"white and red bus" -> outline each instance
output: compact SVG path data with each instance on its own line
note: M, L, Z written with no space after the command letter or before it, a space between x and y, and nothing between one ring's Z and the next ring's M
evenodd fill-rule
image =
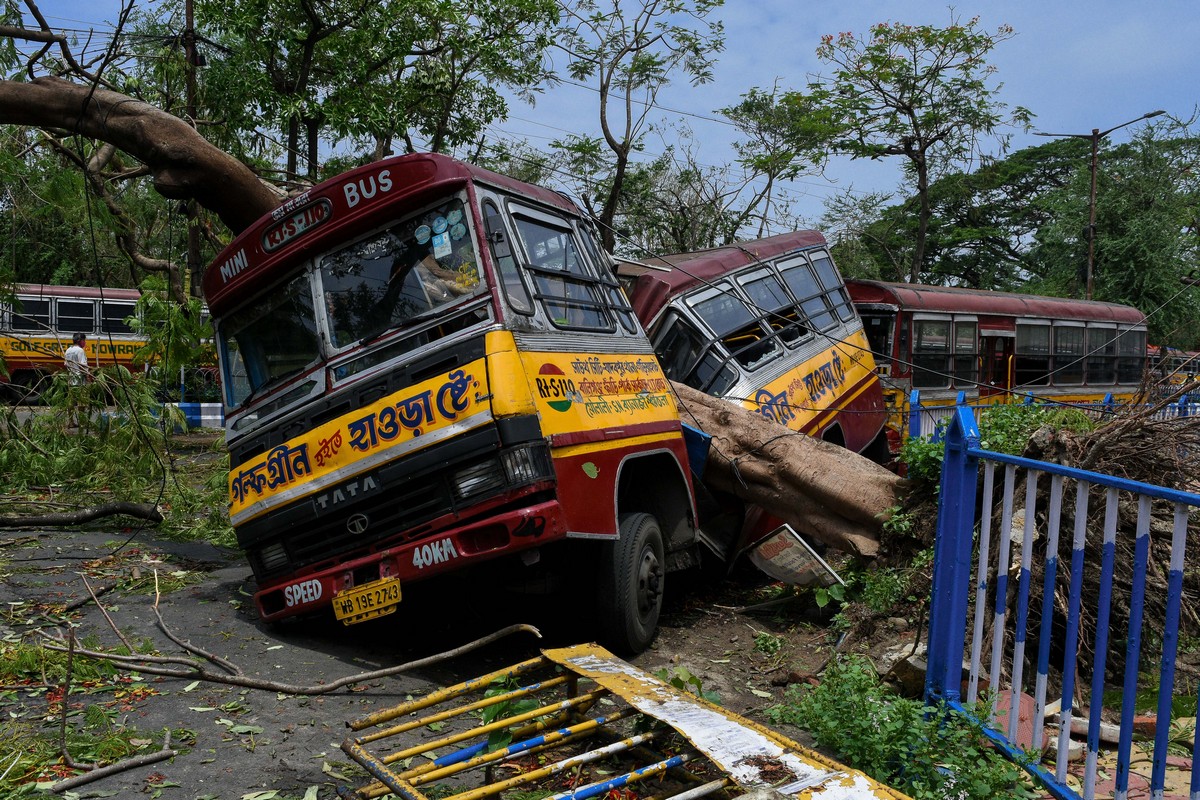
M1147 360L1146 316L1133 307L1112 303L979 290L866 280L849 280L846 287L861 317L882 378L890 416L889 433L894 448L899 446L907 426L911 390L919 390L922 407L952 407L961 391L969 404L982 405L1033 400L1095 405L1110 395L1118 402L1133 399L1141 383Z
M134 333L127 320L135 315L136 304L141 295L137 290L30 284L18 284L13 288L10 300L0 303L0 350L6 373L0 379L8 383L13 399L36 399L51 375L64 369L64 352L71 344L75 333L87 334L85 349L89 363L94 367L120 365L130 369L134 368L135 354L145 345L145 338Z

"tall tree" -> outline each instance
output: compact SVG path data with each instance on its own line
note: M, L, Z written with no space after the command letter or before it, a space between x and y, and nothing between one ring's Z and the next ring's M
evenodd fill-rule
M814 124L797 125L789 116L796 113L806 113L809 109L798 108L798 103L786 105L779 103L780 90L777 82L769 92L756 88L745 94L737 105L721 109L721 113L729 119L744 138L734 143L738 163L755 177L759 189L745 201L749 217L756 218L757 224L756 238L760 238L768 234L779 204L775 193L779 182L793 180L803 174L817 171L823 160L822 146L825 142L827 131Z
M1059 204L1058 193L1071 181L1086 158L1087 145L1079 140L1064 139L1017 151L1002 159L988 160L973 173L949 172L931 182L928 191L930 211L926 240L924 283L1010 291L1040 277L1042 269L1028 247L1037 231L1054 220ZM920 222L920 204L914 195L895 203L877 202L873 209L864 209L862 202L844 198L828 205L828 227L837 230L853 227L841 241L855 243L858 253L872 263L865 271L894 280L905 279Z
M723 24L708 17L724 0L638 0L624 7L619 0L577 0L565 10L564 23L557 34L556 45L568 54L567 72L573 79L590 83L599 95L599 122L601 137L573 136L554 144L571 156L573 169L579 169L584 177L580 197L599 223L604 246L611 251L615 246L614 226L630 161L647 129L659 93L680 72L695 85L709 81L715 55L724 48ZM606 158L604 147L612 154Z
M398 137L409 151L417 148L413 136L425 137L422 149L440 151L476 141L487 125L508 115L503 87L522 93L536 91L546 76L543 59L558 12L555 0L468 0L407 2L368 0L233 0L196 0L200 24L221 44L205 73L210 92L239 130L252 131L264 125L281 131L287 162L284 176L289 180L318 178L322 151L336 140L347 136L375 159L390 153Z
M178 301L187 299L180 233L186 229L177 204L164 203L160 196L181 197L215 189L186 167L189 159L167 164L174 155L146 145L144 121L153 117L160 132L180 125L202 127L206 138L234 157L209 163L228 178L231 170L250 170L285 184L320 177L319 164L346 137L359 149L352 160L382 157L397 137L414 149L413 136L424 136L435 150L479 141L484 126L506 114L503 86L534 92L544 74L543 55L558 14L554 0L451 0L403 4L357 0L238 0L232 4L196 0L201 59L194 114L185 114L184 79L190 69L180 48L179 0L165 0L150 12L132 16L132 1L124 5L109 47L90 62L76 60L70 39L51 28L32 0L25 0L30 12L24 18L12 2L0 4L0 65L8 75L21 71L22 81L0 81L0 122L43 128L27 145L7 151L33 169L45 158L34 151L47 148L56 162L75 166L95 199L92 218L109 232L128 262L128 279L102 278L111 285L137 285L148 272L164 272ZM262 183L239 203L223 204L226 224L276 200L280 193ZM191 221L209 235L209 252L220 248L207 217ZM131 162L127 153L149 153L156 161ZM38 273L75 280L50 266ZM85 229L83 214L65 229ZM132 19L136 27L128 37L124 27ZM110 116L96 116L95 108L106 108ZM10 231L35 231L10 224ZM180 136L185 147L196 140Z
M1200 348L1200 286L1190 285L1185 278L1200 268L1200 217L1200 139L1184 123L1172 122L1141 129L1130 143L1103 148L1097 168L1094 298L1134 305L1148 315L1151 341L1190 349ZM1036 231L1031 255L1040 270L1034 290L1081 297L1087 255L1090 184L1090 152L1084 142L1073 178L1051 197L1053 220Z
M929 192L930 178L954 165L961 165L974 155L980 138L996 134L1008 125L1027 125L1032 114L1019 106L1010 111L998 98L1000 86L988 83L996 69L985 61L991 50L1014 35L1012 27L1002 25L992 34L979 29L977 17L963 24L953 17L948 27L916 26L895 22L874 25L865 39L848 32L824 36L816 53L833 71L809 83L806 91L785 92L780 102L794 107L797 113L784 116L794 124L794 135L802 141L810 141L814 131L832 133L826 152L860 158L901 157L913 182L918 208L918 223L908 271L909 281L918 282L925 266L926 237L932 210Z

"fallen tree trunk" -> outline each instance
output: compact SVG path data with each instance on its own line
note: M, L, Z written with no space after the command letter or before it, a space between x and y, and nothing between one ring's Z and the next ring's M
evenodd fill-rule
M163 521L163 516L155 505L122 501L118 501L97 506L79 509L75 511L26 516L0 516L0 528L30 528L80 525L106 516L123 515L148 520L155 523Z
M788 429L746 409L678 383L672 384L685 409L685 419L713 437L703 480L710 489L728 492L791 524L793 528L829 546L869 558L878 555L881 528L908 482L881 466L849 450Z

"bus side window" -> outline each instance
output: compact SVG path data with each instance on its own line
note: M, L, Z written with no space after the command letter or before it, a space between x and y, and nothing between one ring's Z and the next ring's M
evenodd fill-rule
M733 290L732 286L726 283L716 284L716 292L688 302L694 310L715 333L733 358L745 368L751 371L781 354L780 347L768 329L764 327L760 319Z
M973 321L955 320L954 325L954 349L953 358L955 379L960 388L969 388L975 384L978 378L977 371L979 360L977 330L977 323Z
M57 329L62 332L77 332L92 333L96 328L95 313L95 304L92 300L58 299L56 303Z
M914 340L911 357L913 374L912 383L914 388L944 388L950 386L949 369L950 343L950 320L920 320L914 322Z
M136 315L136 306L131 303L101 301L100 328L101 333L125 334L132 333L132 329L126 320Z
M523 314L531 314L533 310L532 301L528 288L523 281L514 257L509 236L505 228L502 215L494 203L487 200L484 204L484 222L491 252L505 297L514 310Z
M11 328L16 331L33 332L46 332L50 330L50 301L46 299L18 298L10 317Z
M813 253L812 262L816 273L820 282L824 287L828 301L832 305L843 322L850 322L854 317L854 310L844 285L830 257L824 252Z
M1050 383L1050 363L1051 325L1036 325L1017 323L1016 330L1015 357L1015 381L1017 386L1046 385Z
M681 382L693 388L715 395L722 395L737 382L737 372L709 347L705 350L706 340L692 325L679 316L672 314L662 328L662 333L656 337L655 348L667 378Z
M555 327L572 330L614 332L616 328L611 313L612 297L607 294L602 282L581 256L571 227L563 220L547 221L522 214L514 217L525 258L523 263L535 286L535 294L550 321Z

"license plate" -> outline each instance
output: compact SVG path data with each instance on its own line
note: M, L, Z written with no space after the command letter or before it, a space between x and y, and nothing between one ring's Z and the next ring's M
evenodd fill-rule
M392 613L401 600L400 581L395 577L390 577L358 586L335 595L333 605L336 618L348 625Z

